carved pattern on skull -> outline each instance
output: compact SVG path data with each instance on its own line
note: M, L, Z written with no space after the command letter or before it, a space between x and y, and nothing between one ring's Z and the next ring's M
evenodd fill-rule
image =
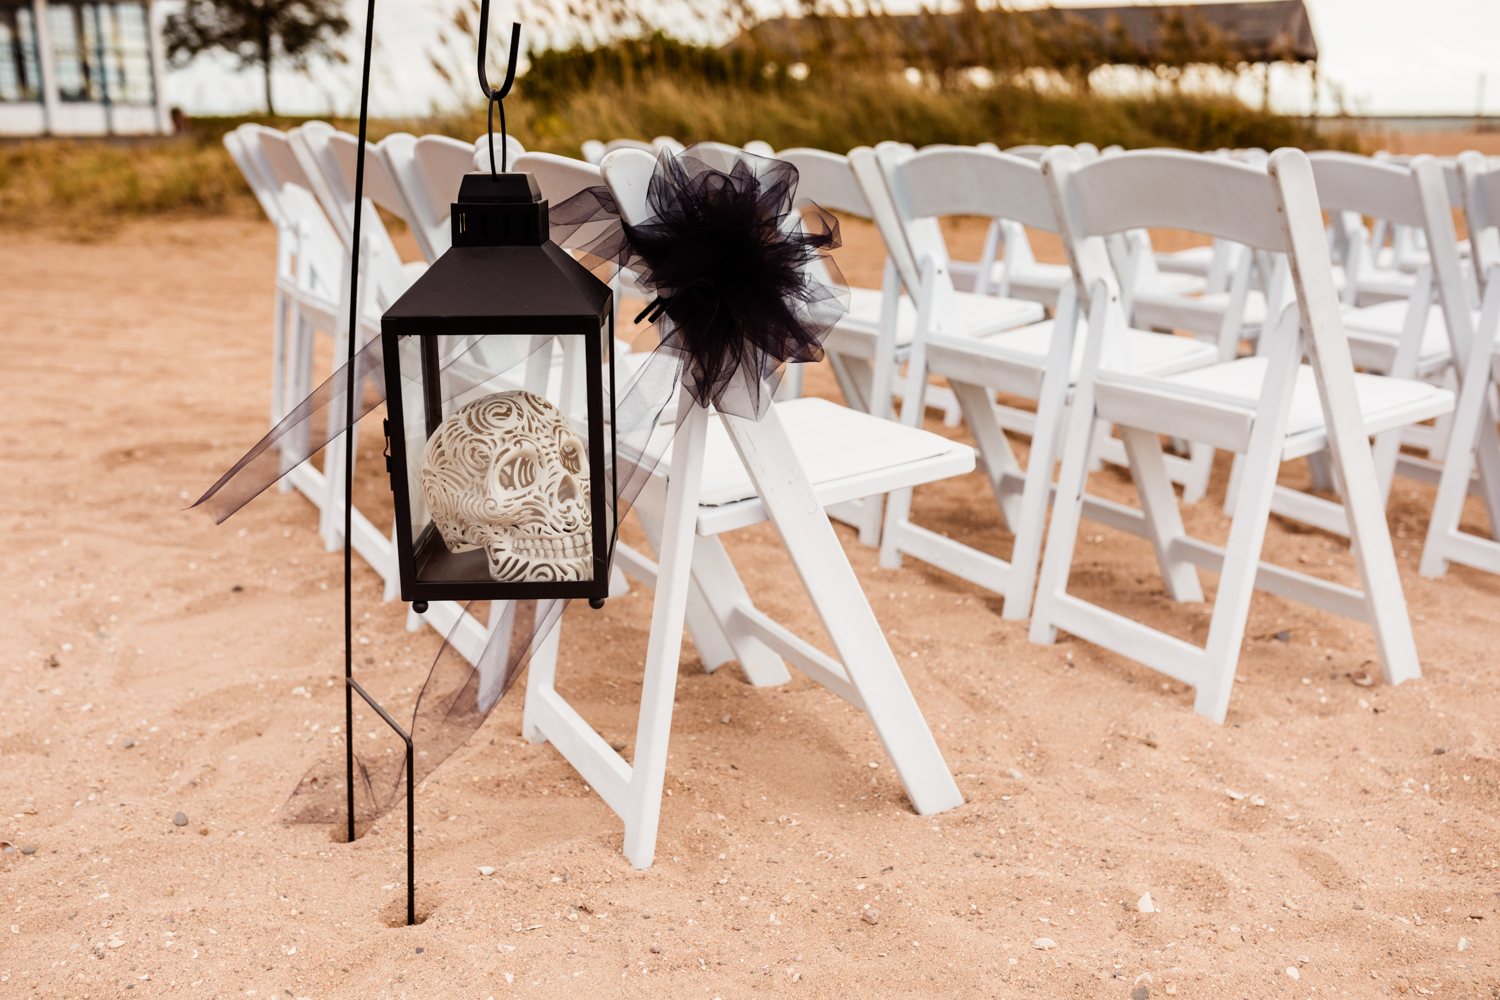
M562 413L550 401L524 390L496 393L467 404L446 418L425 444L419 476L431 517L450 552L485 550L491 578L499 582L592 580L592 526L587 449Z

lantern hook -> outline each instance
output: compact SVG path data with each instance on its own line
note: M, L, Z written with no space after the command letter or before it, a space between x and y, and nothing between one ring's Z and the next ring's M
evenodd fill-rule
M496 177L494 141L494 107L499 104L502 140L500 171L508 170L508 152L505 140L506 130L503 100L512 89L517 67L521 25L513 22L509 48L509 61L503 86L493 90L488 83L486 68L488 21L490 0L482 0L480 14L478 46L478 77L481 89L487 101L487 129L492 177Z

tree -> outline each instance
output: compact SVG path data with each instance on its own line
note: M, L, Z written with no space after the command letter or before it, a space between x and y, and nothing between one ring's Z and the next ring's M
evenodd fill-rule
M332 45L334 40L348 32L351 24L343 14L341 0L188 0L182 12L167 17L164 34L168 55L175 65L184 65L203 52L220 48L238 57L242 69L258 65L263 72L266 110L269 115L275 114L272 98L271 75L273 60L281 60L303 70L314 56L344 62L346 57Z

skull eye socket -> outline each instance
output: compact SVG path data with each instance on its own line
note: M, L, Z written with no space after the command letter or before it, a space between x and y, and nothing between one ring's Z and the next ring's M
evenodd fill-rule
M559 446L561 463L570 473L575 475L579 473L582 467L582 454L578 440L568 437L562 440Z
M515 489L528 488L534 485L537 479L537 467L529 454L520 453L503 462L497 469L497 477L500 486L507 489Z

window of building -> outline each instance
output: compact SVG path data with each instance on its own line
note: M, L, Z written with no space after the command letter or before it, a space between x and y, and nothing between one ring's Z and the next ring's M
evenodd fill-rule
M41 86L35 25L33 13L29 7L13 6L0 6L0 102L39 101Z
M61 101L85 101L148 105L155 101L145 4L138 2L110 3L49 3L48 7L55 69Z

